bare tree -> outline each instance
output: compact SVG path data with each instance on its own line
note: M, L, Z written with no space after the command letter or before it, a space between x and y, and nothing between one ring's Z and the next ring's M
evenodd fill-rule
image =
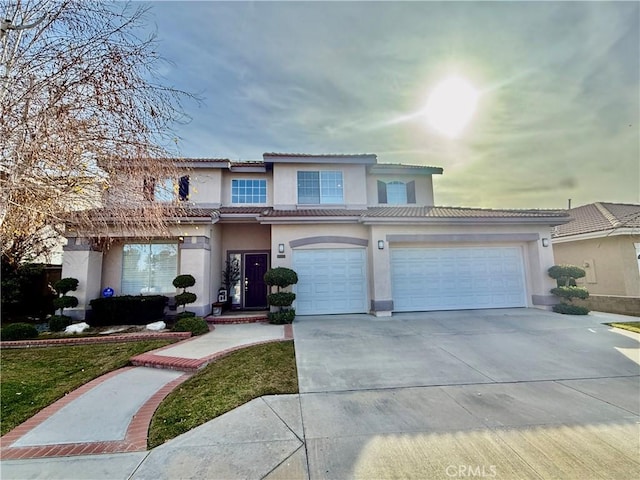
M46 247L40 240L47 232L60 230L72 211L75 230L104 237L108 225L118 224L124 229L148 236L166 233L168 204L155 204L142 190L167 185L162 179L177 177L175 162L160 159L175 157L176 146L171 126L187 120L181 102L195 98L189 94L163 84L157 69L162 60L156 51L154 36L142 37L148 7L115 2L91 2L83 0L0 0L0 14L3 18L0 33L0 227L3 259L13 264L22 261ZM171 204L172 216L179 216L185 202Z

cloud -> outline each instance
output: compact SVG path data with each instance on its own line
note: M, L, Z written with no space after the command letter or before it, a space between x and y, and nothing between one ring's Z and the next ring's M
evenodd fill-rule
M446 174L436 180L436 198L443 203L495 207L563 207L570 195L575 201L640 201L639 141L640 11L637 3L611 2L293 2L179 2L153 5L163 50L175 65L167 75L178 86L200 92L206 97L205 107L191 112L193 123L180 131L186 156L229 156L255 160L265 151L377 153L380 161L443 166ZM475 117L464 136L454 143L429 131L419 113L431 86L450 72L466 76L484 92Z

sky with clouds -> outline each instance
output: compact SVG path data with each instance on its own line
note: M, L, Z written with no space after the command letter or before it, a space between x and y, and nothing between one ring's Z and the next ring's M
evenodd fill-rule
M445 174L434 177L435 204L497 208L566 208L569 197L575 206L597 201L640 203L640 4L636 2L151 2L149 21L156 30L161 54L171 63L161 70L167 83L201 95L203 104L185 104L192 122L178 128L180 155L191 157L222 157L237 160L261 160L263 152L330 153L376 153L379 162L442 166ZM441 79L452 74L464 77L482 91L477 110L462 136L447 140L429 127L421 114L430 91Z

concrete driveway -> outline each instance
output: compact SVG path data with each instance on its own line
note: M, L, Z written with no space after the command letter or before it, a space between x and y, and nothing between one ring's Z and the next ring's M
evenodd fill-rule
M620 333L603 324L606 318L566 316L532 309L496 310L398 314L391 318L377 318L365 315L299 317L294 325L302 418L310 478L463 478L471 477L512 478L640 478L640 378L637 335Z

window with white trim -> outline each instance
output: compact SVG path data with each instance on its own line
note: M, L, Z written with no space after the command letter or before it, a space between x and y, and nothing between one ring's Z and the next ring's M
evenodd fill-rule
M378 203L383 204L399 205L416 204L415 181L406 182L398 181L393 181L385 182L380 180L377 182L378 188Z
M340 204L344 203L344 191L343 176L341 171L297 171L297 180L298 204Z
M266 179L232 179L231 192L231 204L265 204L267 200L266 183Z
M124 244L123 251L121 287L122 294L129 295L175 293L175 288L171 283L178 273L178 243L152 243L150 244Z

